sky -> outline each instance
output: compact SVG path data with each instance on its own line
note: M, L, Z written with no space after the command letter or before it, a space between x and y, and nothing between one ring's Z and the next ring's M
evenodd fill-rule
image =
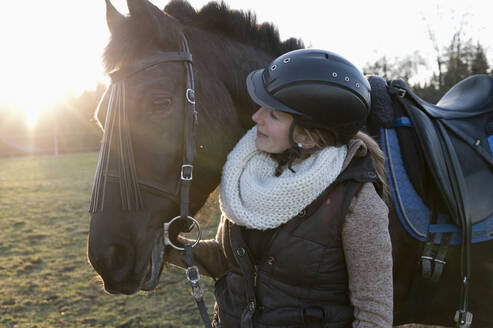
M290 1L284 0L224 0L233 10L250 10L256 14L258 22L271 22L278 28L282 40L292 37L301 38L307 47L326 49L344 56L360 68L384 56L390 58L407 56L418 50L429 62L428 68L423 68L420 76L428 76L435 68L433 64L434 52L427 30L428 26L433 30L441 47L448 45L460 22L464 22L464 31L476 41L480 41L486 48L489 61L493 65L493 1L474 0L464 1L413 0L409 1L381 0L364 1L360 0L344 1L318 0ZM105 16L105 0L16 0L3 4L0 16L0 110L22 110L32 122L44 111L50 110L66 94L79 94L84 90L94 89L98 82L107 81L103 73L101 55L109 37ZM128 13L125 0L113 0L115 7L123 13ZM197 9L201 8L208 0L188 0ZM150 0L160 8L164 7L168 0Z

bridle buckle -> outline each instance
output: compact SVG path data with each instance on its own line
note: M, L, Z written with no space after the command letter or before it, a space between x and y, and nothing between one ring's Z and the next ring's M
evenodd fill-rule
M199 282L200 278L200 274L197 266L195 265L186 268L186 276L187 280L193 284L195 284Z
M186 98L189 103L193 105L195 105L195 94L193 89L189 88L186 91Z
M183 164L181 167L181 180L186 181L191 181L193 178L193 165L189 164Z

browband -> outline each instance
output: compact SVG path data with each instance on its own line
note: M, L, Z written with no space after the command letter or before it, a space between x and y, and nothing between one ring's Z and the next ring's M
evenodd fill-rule
M112 83L117 82L123 80L140 71L164 62L188 62L192 63L192 57L191 53L183 52L162 52L149 57L147 57L139 61L132 65L119 69L113 71L109 73Z

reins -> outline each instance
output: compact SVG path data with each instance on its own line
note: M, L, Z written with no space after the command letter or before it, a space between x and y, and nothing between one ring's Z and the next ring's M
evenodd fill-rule
M184 127L184 148L180 176L180 193L179 198L180 214L167 222L163 224L163 237L159 241L176 249L185 251L183 260L186 267L186 277L192 287L192 294L197 304L203 321L206 327L212 327L203 299L203 293L199 285L200 275L197 267L194 263L192 248L199 242L201 235L199 223L196 219L189 215L191 185L193 178L193 164L195 152L195 132L198 122L198 114L195 107L194 77L192 63L192 56L190 52L187 39L183 36L182 46L183 52L163 52L146 58L134 64L110 73L112 83L106 92L102 99L106 98L106 93L110 92L104 128L104 134L98 160L89 212L94 213L102 210L104 206L106 189L109 178L119 179L122 208L128 211L143 209L143 202L141 192L141 187L159 191L164 197L177 202L177 197L168 193L158 184L141 180L137 177L131 139L125 99L125 80L144 69L166 62L183 62L186 70L186 84L185 97L186 111ZM182 226L182 231L190 232L195 224L198 230L198 237L194 244L181 247L175 245L169 237L169 226L178 221ZM111 146L117 143L119 152L118 161L118 174L110 171Z

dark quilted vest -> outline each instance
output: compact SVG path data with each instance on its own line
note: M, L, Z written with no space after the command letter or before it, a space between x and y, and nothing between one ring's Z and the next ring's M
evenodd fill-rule
M245 240L240 227L228 221L225 222L226 245L225 252L233 269L217 281L215 290L216 302L215 323L217 327L227 328L250 327L260 328L303 327L350 327L353 320L353 308L349 301L347 273L341 238L342 227L347 210L352 199L364 182L376 182L376 175L370 157L354 158L346 170L311 204L296 217L278 228L273 235L269 235L261 260L254 260Z

